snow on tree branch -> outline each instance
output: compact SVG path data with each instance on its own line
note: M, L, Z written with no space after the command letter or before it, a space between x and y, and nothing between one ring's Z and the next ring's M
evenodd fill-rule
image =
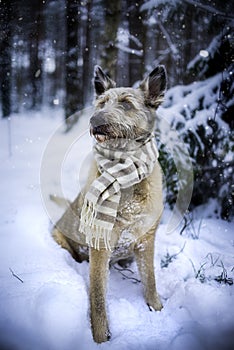
M234 18L234 16L221 11L214 7L209 5L205 5L197 1L189 0L185 0L185 2L194 6L201 9L211 13L215 15L221 16L225 19L229 19L233 20Z

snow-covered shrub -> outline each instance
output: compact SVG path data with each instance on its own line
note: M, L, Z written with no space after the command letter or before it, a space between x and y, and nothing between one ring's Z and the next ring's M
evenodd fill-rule
M217 198L217 215L225 219L229 219L234 215L233 208L234 191L233 186L233 164L234 138L232 133L233 123L234 96L233 67L231 63L230 46L228 43L230 36L226 33L215 38L207 49L205 57L201 56L195 58L189 65L189 71L195 70L200 80L188 85L175 86L168 91L162 113L168 120L172 129L175 129L184 143L188 148L192 160L194 172L194 188L190 208L206 203L211 198ZM176 179L176 174L173 160L165 152L165 145L162 144L160 148L161 154L161 163L166 177L168 202L172 204L175 199L179 187L175 185ZM220 65L214 66L212 62L217 59L217 55L224 57ZM159 126L161 134L165 132L164 128Z

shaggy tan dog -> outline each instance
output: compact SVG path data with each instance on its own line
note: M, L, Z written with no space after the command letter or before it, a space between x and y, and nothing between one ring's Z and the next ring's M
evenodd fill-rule
M106 311L106 287L110 262L116 262L135 256L144 289L145 300L151 310L161 310L162 306L156 288L153 262L155 234L163 210L162 191L162 177L156 154L154 142L155 110L162 101L166 87L166 73L163 66L158 66L145 78L137 89L129 88L116 88L115 83L104 73L100 67L96 66L94 76L94 85L96 93L95 110L90 122L90 133L96 139L96 143L93 162L85 187L70 206L55 226L52 233L54 238L62 247L67 249L77 261L90 260L90 305L91 325L94 341L100 343L109 340L110 334Z

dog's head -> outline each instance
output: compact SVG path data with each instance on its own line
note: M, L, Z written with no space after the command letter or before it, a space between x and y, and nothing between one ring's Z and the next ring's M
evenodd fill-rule
M155 109L162 103L165 92L167 83L165 67L160 65L153 70L141 83L137 89L131 88L116 88L116 83L107 76L99 66L95 66L94 77L94 86L96 95L95 104L95 110L93 115L90 120L90 132L96 139L100 143L111 140L121 139L128 140L143 141L148 138L154 129L155 117Z

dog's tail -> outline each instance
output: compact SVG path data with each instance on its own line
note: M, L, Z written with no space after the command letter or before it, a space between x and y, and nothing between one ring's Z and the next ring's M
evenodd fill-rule
M50 194L50 200L57 204L60 207L65 208L69 205L72 203L67 199L62 197L55 196L57 195Z

